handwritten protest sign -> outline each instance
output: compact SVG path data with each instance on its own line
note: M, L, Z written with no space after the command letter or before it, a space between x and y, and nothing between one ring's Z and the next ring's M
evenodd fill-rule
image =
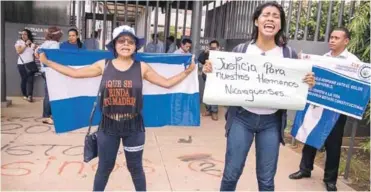
M302 54L303 59L306 60L315 61L315 65L313 66L313 70L316 75L316 84L308 94L308 102L315 105L349 116L359 119L361 120L370 97L370 90L371 68L370 64L361 62L353 62L342 59L306 54Z
M210 51L209 59L212 63L212 73L208 73L204 91L203 102L207 104L214 105L239 106L268 108L298 110L304 109L307 99L308 89L308 85L302 81L305 75L311 71L312 67L312 61L307 61L277 57L273 57L242 53L233 53L217 51Z

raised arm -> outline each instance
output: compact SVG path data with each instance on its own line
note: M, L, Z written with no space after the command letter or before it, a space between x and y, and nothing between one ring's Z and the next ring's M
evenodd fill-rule
M22 54L24 51L26 47L25 46L17 45L15 47L16 51L18 54Z
M168 78L166 78L160 75L147 64L143 62L141 62L141 65L143 73L143 78L152 83L165 88L170 88L174 86L182 81L194 70L195 66L195 64L193 63L185 70L182 72L172 77Z
M74 78L84 78L95 77L101 75L104 68L105 62L105 60L100 60L91 65L84 67L76 69L71 67L62 65L55 62L51 61L46 58L45 53L41 53L39 54L40 58L40 62L65 75Z

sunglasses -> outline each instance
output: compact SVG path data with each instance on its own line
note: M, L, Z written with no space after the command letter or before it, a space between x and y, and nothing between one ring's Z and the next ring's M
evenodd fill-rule
M116 42L119 44L124 44L126 42L130 45L134 45L135 43L135 41L131 39L118 39Z

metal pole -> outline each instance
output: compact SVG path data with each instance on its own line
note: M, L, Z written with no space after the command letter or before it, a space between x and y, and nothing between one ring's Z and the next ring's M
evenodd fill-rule
M183 34L181 35L185 36L186 26L187 15L188 5L188 0L186 0L185 7L184 15L183 26Z
M300 17L302 6L302 1L299 1L297 14L296 25L294 37L294 40L297 40L297 35L299 28Z
M146 0L146 4L145 15L145 36L144 34L145 38L145 42L146 42L144 46L144 51L146 48L146 47L148 40L147 38L148 34L148 12L149 2L150 1Z
M316 26L315 33L314 41L318 41L319 30L320 24L321 8L322 6L321 1L318 1L317 14Z
M155 14L154 33L155 34L154 37L153 42L154 40L155 44L159 43L157 41L157 35L158 19L158 14L159 0L157 0L156 3ZM155 46L155 53L157 50L157 46Z
M169 15L169 8L170 4L169 3L171 2L167 1L166 3L165 12L165 18L164 33L164 42L163 46L166 53L166 39L168 36L168 29L170 20Z
M176 14L175 23L175 43L177 39L178 28L178 24L179 10L180 3L179 0L177 0Z
M128 0L126 0L125 3L125 8L124 17L124 21L125 25L127 25L127 21L128 13L127 14L128 10Z
M338 27L341 27L342 25L343 15L345 3L345 1L343 0L341 2L339 15L338 20Z
M192 38L192 54L196 55L197 50L199 50L200 28L201 24L200 16L201 17L200 13L200 9L202 9L201 2L197 1L193 1L192 16L192 26L191 30Z
M213 6L213 8L212 21L211 28L210 37L215 37L215 27L216 17L215 19L216 11L216 1L214 1Z
M353 17L355 6L356 1L352 1L350 6L349 15L350 18Z
M306 21L309 21L311 10L312 1L310 0L308 2L307 13L306 17ZM305 25L304 40L307 40L308 30L308 25Z
M104 1L103 12L103 40L102 38L103 49L104 51L106 49L105 44L106 46L105 42L107 37L107 8L106 10L107 5L107 1L106 0Z
M349 175L350 166L352 154L353 154L354 144L355 137L358 125L358 120L354 119L353 119L354 121L352 127L351 139L349 149L347 156L346 165L344 175L344 179L348 179Z
M1 63L1 102L7 102L6 97L6 73L5 54L5 14L5 2L3 1L1 1L1 41Z
M137 33L138 29L138 25L137 27L138 23L137 21L138 15L138 0L136 0L135 9L135 32Z
M94 33L96 29L96 3L94 0L92 3L93 8L92 11L92 18L93 16L92 21L92 32Z
M85 25L86 27L85 20L85 1L81 1L81 19L80 26L81 36L84 40L86 37L86 29Z
M331 24L331 18L333 3L333 1L330 1L327 17L327 23L325 35L325 42L328 42L330 30Z
M114 14L113 23L113 27L116 28L117 26L117 0L115 0L114 3Z
M204 33L203 37L209 37L209 36L206 32L206 28L210 28L205 26L209 25L208 24L209 19L208 18L209 3L210 2L207 2L205 11L205 15L204 28ZM202 14L201 12L201 16L202 18Z
M287 19L286 34L287 38L290 38L290 34L289 32L291 19L292 11L292 7L293 1L290 1L289 3L289 7Z

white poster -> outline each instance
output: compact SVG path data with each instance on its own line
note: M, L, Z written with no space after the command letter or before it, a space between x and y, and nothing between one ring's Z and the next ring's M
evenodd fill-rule
M264 56L253 54L224 52L220 51L210 51L209 59L212 64L212 72L207 74L207 78L204 91L203 102L212 105L237 106L278 109L303 110L307 101L308 85L302 81L306 74L312 71L313 61L306 60L292 59L278 57Z

